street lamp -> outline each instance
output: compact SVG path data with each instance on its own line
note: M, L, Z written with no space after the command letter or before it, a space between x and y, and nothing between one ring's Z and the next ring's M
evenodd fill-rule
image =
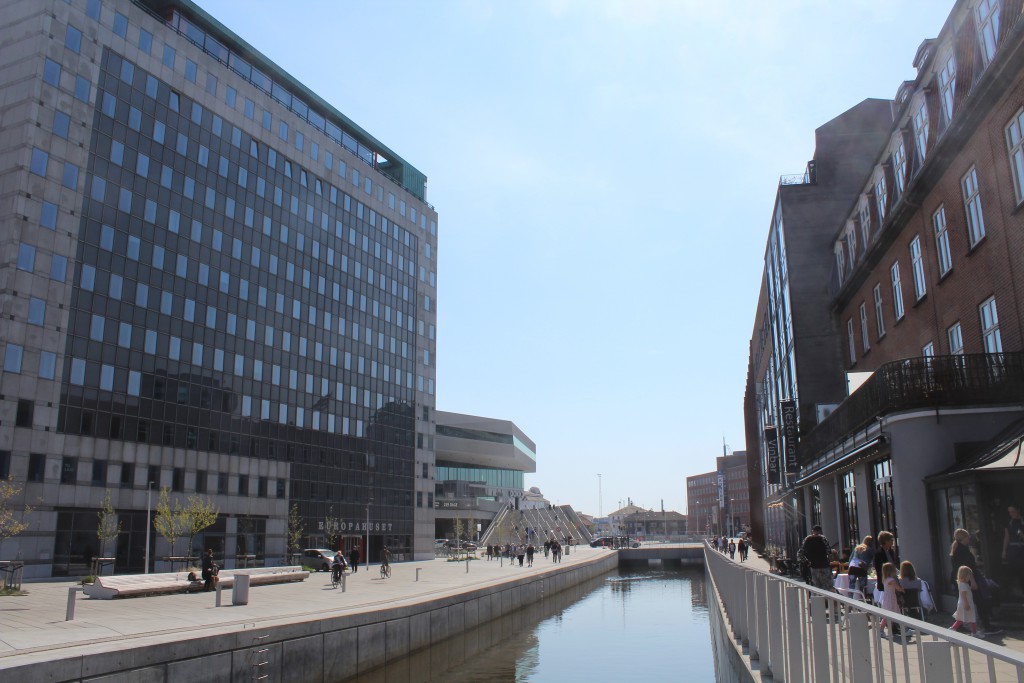
M147 484L147 512L146 523L145 546L145 564L144 573L148 575L150 564L150 529L151 525L150 521L151 517L151 494L153 482L149 481Z
M372 498L370 498L366 505L366 539L364 563L364 567L368 570L370 559L370 508L372 504Z

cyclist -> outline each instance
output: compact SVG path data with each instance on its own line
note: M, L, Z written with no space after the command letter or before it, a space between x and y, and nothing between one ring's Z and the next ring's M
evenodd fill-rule
M343 571L347 566L347 562L341 551L339 549L333 559L332 568L332 582L336 584L340 582Z
M390 549L385 545L382 551L381 568L381 574L386 577L390 576L390 562L392 555Z

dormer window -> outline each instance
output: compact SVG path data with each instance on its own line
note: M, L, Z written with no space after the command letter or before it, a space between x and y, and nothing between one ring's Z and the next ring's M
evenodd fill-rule
M856 233L851 222L849 223L846 230L845 236L847 251L847 260L850 271L852 273L855 264L857 243Z
M943 124L947 125L951 122L954 112L955 78L956 80L956 65L955 58L951 52L943 64L937 75L943 120Z
M998 44L1000 0L981 0L976 7L976 15L978 31L978 42L981 49L984 66L988 65L994 57Z
M875 197L877 212L881 224L884 220L886 214L887 202L887 191L885 178L884 174L880 174L875 184Z
M903 194L905 187L906 160L904 144L899 142L894 151L892 156L894 179L894 200L898 199ZM880 209L880 216L882 212Z
M928 115L926 98L922 96L919 100L917 109L914 112L912 121L919 164L923 162L926 156L929 132L928 129Z
M838 277L840 284L844 282L845 278L845 268L844 251L842 241L838 241L835 246L835 260Z
M859 211L860 221L860 225L862 241L866 250L870 240L871 223L870 212L870 206L866 197L862 197Z

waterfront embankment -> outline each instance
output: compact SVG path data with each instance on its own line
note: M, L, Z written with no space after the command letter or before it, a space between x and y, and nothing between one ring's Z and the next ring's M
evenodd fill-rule
M394 564L391 579L381 579L376 564L348 577L346 592L331 588L327 573L315 574L303 583L252 588L247 605L231 605L230 592L224 591L223 607L216 607L213 593L181 594L106 601L78 598L74 621L64 621L69 582L26 583L27 596L0 598L0 678L27 682L44 681L249 681L257 664L274 680L335 682L369 671L615 569L619 562L615 551L578 547L558 565L540 555L532 568L481 559L465 562L430 561Z

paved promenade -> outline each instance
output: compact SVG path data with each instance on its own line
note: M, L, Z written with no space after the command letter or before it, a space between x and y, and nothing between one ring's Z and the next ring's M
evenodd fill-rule
M0 669L51 658L59 651L61 655L114 651L132 645L176 642L186 631L189 636L220 634L245 629L254 629L304 619L313 620L374 611L382 607L396 607L452 595L591 560L610 551L580 547L563 557L560 566L539 554L532 568L484 558L468 562L449 562L443 559L393 564L391 578L382 580L377 563L348 576L346 593L331 587L329 573L314 573L304 582L250 588L249 605L231 606L231 590L223 590L222 607L215 607L215 593L178 594L111 600L91 599L79 594L74 621L65 621L68 589L76 584L66 581L29 582L22 587L29 595L0 597Z
M1004 633L988 636L984 641L1003 646L1024 653L1024 624L1020 623L1003 621L998 623ZM743 565L759 571L770 572L770 567L768 561L751 552ZM929 623L941 626L949 626L953 621L952 615L941 612L931 613L926 619ZM738 552L735 561L739 565Z

